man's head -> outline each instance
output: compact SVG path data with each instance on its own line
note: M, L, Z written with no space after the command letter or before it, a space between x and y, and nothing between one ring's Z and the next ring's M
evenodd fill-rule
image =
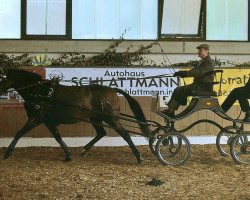
M207 44L202 44L197 47L198 51L198 56L202 59L209 55L209 45Z

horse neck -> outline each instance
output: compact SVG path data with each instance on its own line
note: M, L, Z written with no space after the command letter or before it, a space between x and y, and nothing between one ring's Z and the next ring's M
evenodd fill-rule
M26 83L24 82L13 81L13 88L18 91L18 92L22 97L25 100L32 95L35 92L37 85L38 87L39 81L34 81Z

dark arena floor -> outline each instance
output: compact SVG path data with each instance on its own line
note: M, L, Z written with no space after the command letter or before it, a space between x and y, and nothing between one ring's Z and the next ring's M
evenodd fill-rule
M190 160L180 167L176 167L162 166L156 157L151 152L147 146L139 146L138 148L144 159L144 164L137 164L136 160L128 147L94 147L89 154L79 158L82 148L71 148L73 161L66 163L62 162L64 154L60 148L42 147L16 148L11 158L6 160L0 159L0 200L6 200L11 199L15 200L20 199L26 200L31 199L112 199L140 199L197 200L221 199L228 200L250 200L250 166L236 164L231 157L220 157L215 145L191 145L192 151ZM157 180L161 183L157 186L148 184L152 179Z

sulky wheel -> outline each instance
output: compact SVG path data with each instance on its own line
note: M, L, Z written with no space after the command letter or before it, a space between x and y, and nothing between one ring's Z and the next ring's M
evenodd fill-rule
M234 137L234 138L231 144L230 149L230 153L234 161L238 164L250 164L250 134L242 133L241 133Z
M183 135L175 131L166 134L161 137L157 142L155 149L158 158L163 165L178 166L179 166L185 163L190 157L191 149L189 140Z
M225 129L233 133L229 133L224 130L221 130L218 134L216 138L216 146L218 150L221 155L222 156L226 156L230 155L230 146L233 140L237 133L238 127L234 126L229 126L225 127Z
M168 132L168 131L169 130L165 129L159 127L157 128L151 132L152 136L149 140L149 147L152 153L156 155L155 147L157 142L159 139L160 138Z

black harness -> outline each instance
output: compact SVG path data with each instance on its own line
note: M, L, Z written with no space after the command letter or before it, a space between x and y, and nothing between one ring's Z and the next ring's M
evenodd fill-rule
M26 104L33 107L34 109L39 110L41 107L42 106L38 104L40 103L35 103L38 102L42 99L52 99L54 96L56 90L59 84L59 80L57 79L52 79L49 88L45 94L46 95L43 95L40 93L43 85L48 82L40 82L36 85L38 86L34 88L34 92L30 93L31 101L25 101L25 105Z
M50 87L48 91L47 98L51 99L53 97L56 90L59 84L59 79L54 78L53 80L52 78L52 82Z

